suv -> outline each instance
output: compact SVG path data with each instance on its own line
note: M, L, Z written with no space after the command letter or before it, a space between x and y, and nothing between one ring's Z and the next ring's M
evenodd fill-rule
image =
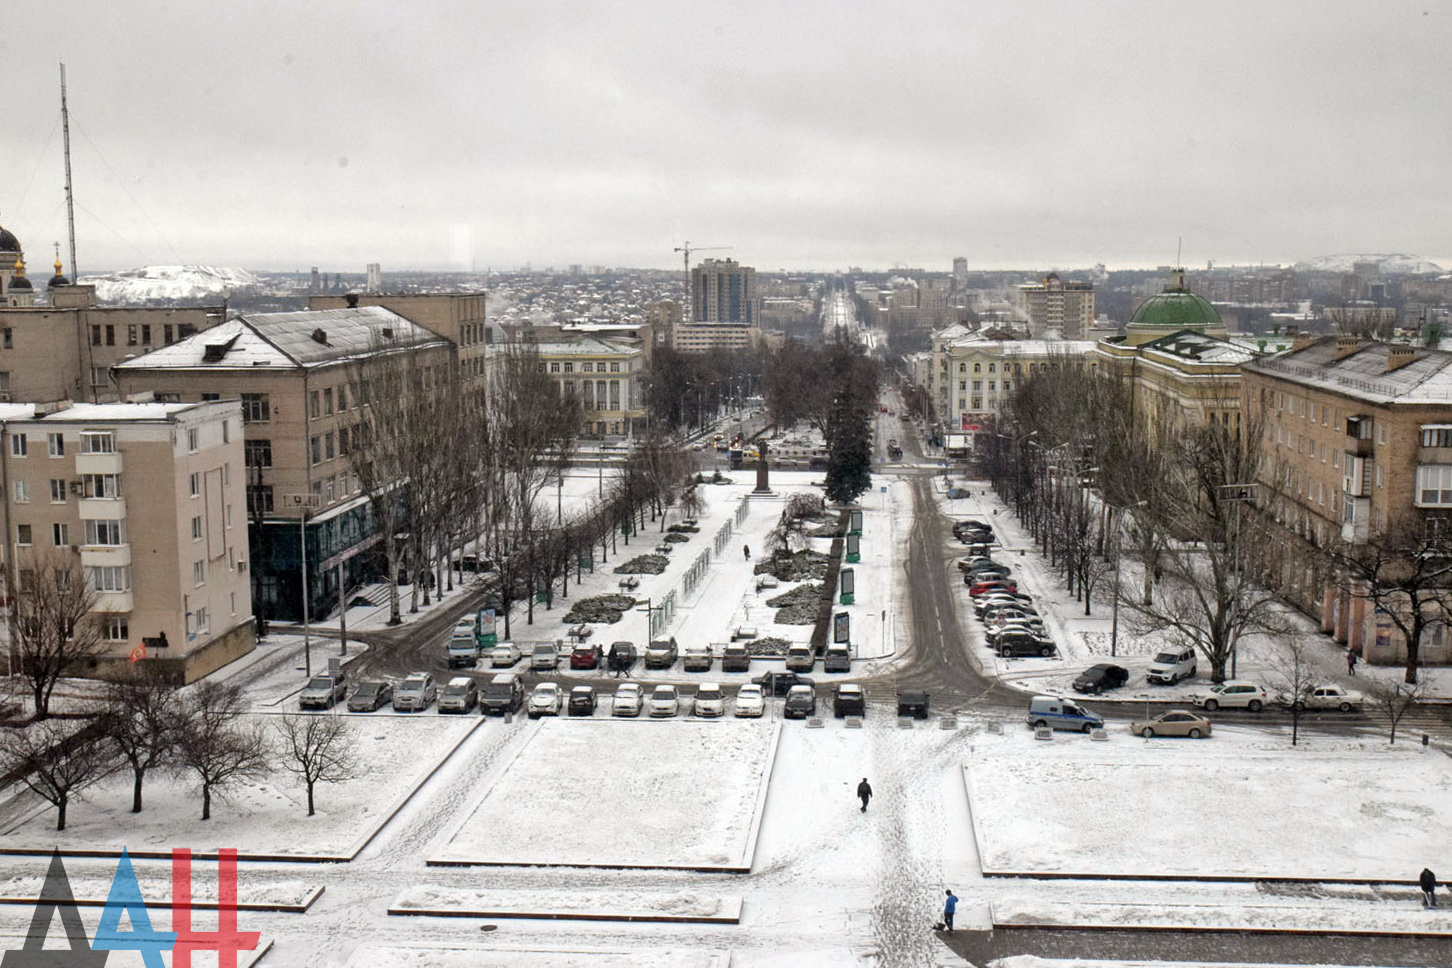
M865 715L865 695L861 686L853 683L837 683L833 688L833 712L835 717L840 718L851 716L861 717Z
M558 668L559 660L559 651L556 645L552 643L537 643L533 647L530 659L530 669L537 671L553 671Z
M637 658L637 651L634 643L627 641L617 641L612 643L608 651L607 666L609 670L622 673L627 672L632 668Z
M473 709L478 699L478 688L473 677L461 676L450 679L440 694L438 701L438 709L440 713L451 712L467 713Z
M1197 674L1196 652L1193 647L1177 648L1158 653L1148 667L1146 678L1149 683L1161 683L1173 685L1184 679L1192 678Z
M649 643L645 651L644 664L646 669L668 669L673 666L678 656L677 643L673 636L671 638L663 640L654 640Z
M928 692L917 690L905 690L899 692L897 698L897 716L902 717L910 716L917 719L927 719L929 712L930 697Z
M517 711L524 705L525 695L522 680L515 673L500 673L495 675L485 687L480 696L480 704L481 712L486 715L493 713L503 714Z
M326 709L345 699L347 688L347 681L343 673L336 675L325 674L314 676L302 690L299 697L299 708L304 709Z
M1267 701L1267 694L1264 688L1252 682L1240 680L1228 680L1210 687L1209 692L1194 692L1190 698L1194 704L1212 712L1220 708L1244 708L1252 712L1259 712Z
M785 660L785 667L789 670L795 672L811 672L815 666L815 656L812 647L808 645L793 645L788 648Z
M1003 633L994 640L993 647L1000 658L1037 656L1048 658L1056 654L1056 646L1052 642L1024 630Z
M816 696L813 688L808 685L796 685L789 690L783 706L783 714L785 718L805 718L816 715Z
M597 695L593 687L586 685L576 685L570 691L567 702L567 713L571 716L593 716L598 704Z
M1041 695L1031 699L1026 721L1030 727L1036 728L1047 727L1088 733L1097 728L1103 728L1103 718L1081 707L1074 701L1057 697Z
M823 671L830 673L840 672L847 673L851 671L851 657L850 646L845 644L835 644L827 646L823 661Z
M435 701L437 694L437 687L431 675L423 672L415 672L409 674L404 681L394 692L392 707L395 711L422 711Z
M721 672L750 672L751 658L750 651L743 645L730 644L722 647Z
M448 668L473 668L478 656L478 646L474 623L469 620L463 620L456 624L447 647Z

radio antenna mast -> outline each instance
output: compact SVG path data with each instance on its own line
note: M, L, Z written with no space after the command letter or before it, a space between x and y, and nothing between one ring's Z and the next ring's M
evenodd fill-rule
M79 282L79 273L76 258L76 242L69 123L67 99L66 68L63 61L60 66L65 185L65 193L67 208L67 214L71 279L75 282Z

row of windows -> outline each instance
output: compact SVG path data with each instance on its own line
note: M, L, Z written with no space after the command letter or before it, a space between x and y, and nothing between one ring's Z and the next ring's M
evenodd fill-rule
M311 483L311 491L323 504L327 505L361 491L361 482L356 476L346 472L316 480ZM272 485L259 484L247 486L247 499L249 513L269 514L275 510L275 495Z
M621 364L617 362L610 362L606 371L607 363L602 361L598 363L586 362L581 363L580 372L587 373L621 373ZM548 365L548 373L575 373L575 364L571 362L550 361ZM540 362L540 372L545 372L545 362Z
M119 498L121 491L119 475L107 474L84 474L78 482L69 483L63 479L49 479L49 498L51 503L66 503L71 492L86 498ZM23 479L16 479L12 484L12 495L13 503L20 504L30 503L31 497L30 482Z
M80 452L84 454L115 453L115 434L108 431L85 431L80 434ZM65 456L65 442L64 435L60 433L46 433L47 456L58 458ZM23 433L10 434L10 451L12 457L23 458L28 456L29 450L28 434Z
M150 346L153 342L153 324L127 324L126 328L126 346ZM162 324L159 328L163 337L163 345L169 345L179 340L188 338L197 332L196 325L185 323L179 324ZM117 326L112 324L91 325L91 346L117 346ZM10 348L9 333L7 329L5 348Z
M84 543L89 546L120 546L126 544L124 521L119 519L85 519L82 523L84 527ZM65 547L70 545L69 525L65 523L52 523L51 528L52 543L57 547ZM22 546L31 546L34 542L34 532L32 524L16 524L16 544Z

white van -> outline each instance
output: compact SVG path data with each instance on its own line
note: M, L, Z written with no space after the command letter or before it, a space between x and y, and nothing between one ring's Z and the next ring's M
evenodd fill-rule
M1099 715L1085 709L1072 700L1049 696L1040 695L1032 698L1026 719L1029 726L1035 728L1046 726L1055 729L1089 732L1094 729L1103 727L1103 720Z
M1152 683L1160 683L1173 685L1184 679L1193 678L1197 673L1196 650L1192 647L1168 649L1157 654L1147 669L1147 682Z

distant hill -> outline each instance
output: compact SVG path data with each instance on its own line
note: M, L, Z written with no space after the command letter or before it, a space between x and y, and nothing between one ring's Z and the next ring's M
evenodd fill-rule
M96 286L98 303L105 305L132 305L201 304L219 301L234 292L258 290L264 285L259 278L245 269L204 266L150 266L94 276L83 276L79 282Z
M1295 264L1293 268L1298 271L1318 271L1344 273L1351 273L1356 263L1373 262L1377 264L1380 272L1387 275L1412 274L1441 274L1445 272L1443 268L1416 255L1404 254L1340 254L1315 257Z

